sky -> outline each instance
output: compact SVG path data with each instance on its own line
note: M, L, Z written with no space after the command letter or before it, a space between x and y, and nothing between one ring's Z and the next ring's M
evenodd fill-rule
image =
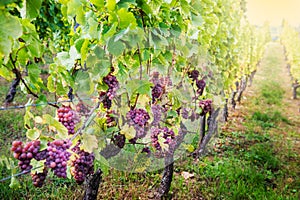
M300 24L300 0L246 0L247 2L247 11L246 13L251 24L259 25L263 25L265 21L269 22L271 26L280 26L282 22L283 19L287 20L291 26L299 26Z

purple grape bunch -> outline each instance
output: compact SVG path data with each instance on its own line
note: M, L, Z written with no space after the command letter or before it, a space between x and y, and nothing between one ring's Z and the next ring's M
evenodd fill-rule
M162 85L158 83L152 88L152 103L156 102L162 95L164 91L164 89Z
M125 142L126 138L124 135L120 134L116 134L115 136L114 134L113 140L112 138L114 144L120 148L123 148L125 146Z
M196 84L197 89L197 93L201 96L203 93L204 89L206 85L206 83L204 79L202 78L203 79L199 79L199 76L200 74L198 70L191 70L193 71L189 71L188 74L189 78L191 78Z
M46 161L45 163L47 167L52 169L53 170L55 175L62 178L66 178L67 176L66 169L67 171L67 163L69 159L71 154L68 150L72 144L70 140L56 140L52 142L50 142L48 143L47 152L47 156Z
M75 133L75 126L79 121L80 120L79 117L73 109L69 106L63 106L57 110L57 113L59 121L60 122L68 129L68 134L70 134L70 135Z
M85 150L80 150L79 143L71 150L75 153L75 159L71 161L71 173L74 178L78 184L82 184L84 181L87 175L95 173L94 172L94 160L95 158L93 153L89 153L84 151Z
M150 117L146 110L142 109L132 109L134 110L130 110L127 114L126 117L128 121L130 126L133 126L136 131L136 138L141 138L145 136L145 126L148 122L150 118Z
M203 111L199 114L202 116L203 116L208 113L212 111L212 100L210 99L205 99L207 100L202 100L199 102L199 106L202 110Z
M112 100L108 97L106 92L101 92L100 94L100 98L102 101L103 107L106 109L110 109L112 105Z
M78 113L83 116L87 116L88 115L90 111L88 107L81 101L82 102L80 102L76 105L76 109L77 113Z
M204 79L199 79L201 80L197 80L196 83L197 89L197 93L200 95L202 95L205 87L206 85L206 83Z
M111 100L116 96L116 92L119 88L119 83L116 77L110 73L111 74L109 74L105 77L103 79L104 83L108 85L108 90L106 94L109 100Z
M199 75L200 74L198 70L191 70L193 71L189 71L188 74L189 78L193 79L195 81L198 79Z
M40 141L35 140L30 142L29 142L24 145L23 146L23 142L19 141L13 141L11 151L15 152L14 153L14 157L19 160L18 165L22 171L28 171L28 172L32 169L32 165L30 165L30 163L31 159L35 157L35 156L38 152L40 148Z
M106 114L106 121L107 127L112 127L116 125L116 119L114 115L115 115L115 112L113 111L108 111Z
M48 171L46 167L45 169L44 167L43 172L37 173L38 172L32 173L31 172L32 182L33 180L33 185L36 187L42 187L45 180L47 176Z
M161 137L165 139L164 144L170 145L175 138L175 134L174 134L173 130L166 127L160 128L153 127L152 129L151 127L151 138L152 146L158 151L162 151L162 148L160 143L159 142L159 137Z
M155 104L151 106L151 110L153 115L153 120L151 124L153 126L158 126L160 121L161 121L162 115L162 107L159 105L155 105Z

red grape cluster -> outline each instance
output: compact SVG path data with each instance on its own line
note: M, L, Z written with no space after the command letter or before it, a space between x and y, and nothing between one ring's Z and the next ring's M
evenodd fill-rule
M104 83L108 85L108 90L106 94L111 101L116 95L116 92L119 88L119 83L116 77L114 76L110 73L111 74L109 74L105 77L103 79Z
M113 139L112 139L114 144L120 148L123 148L125 145L125 140L126 140L125 136L121 134L116 134L118 135L114 135Z
M199 102L199 106L201 107L202 111L200 114L202 116L203 116L208 113L212 111L212 100L208 99L204 100L203 100Z
M77 113L78 113L83 116L87 116L88 115L90 111L87 106L85 106L83 102L79 102L76 106L76 109Z
M19 160L19 162L18 164L22 171L30 171L32 167L30 164L31 159L35 157L35 156L38 152L40 148L40 141L33 141L29 142L24 145L23 144L21 141L13 141L11 150L14 152L14 157Z
M47 168L44 168L43 172L39 173L35 172L36 173L31 173L32 181L33 181L33 185L36 187L42 187L43 184L46 178L48 172Z
M199 95L202 95L205 87L206 86L206 82L202 79L200 80L198 80L196 81L197 91Z
M166 144L170 145L175 137L175 136L174 132L166 127L160 128L153 127L151 130L151 141L153 146L156 150L160 151L162 150L161 146L159 142L159 137L161 137L165 139L164 144Z
M126 116L130 126L133 126L136 131L137 134L136 135L137 138L141 138L145 136L145 130L144 128L150 118L150 117L146 110L142 109L133 109L128 112Z
M106 121L107 127L112 127L116 125L116 120L114 116L115 113L112 111L108 111L106 114Z
M112 104L112 100L108 97L106 92L101 92L100 95L100 99L102 99L102 103L104 108L109 109L111 108Z
M206 85L206 83L204 79L199 79L199 74L200 74L198 70L191 70L193 71L189 71L188 74L189 78L190 78L194 81L192 82L196 82L197 89L197 93L200 95L202 95L205 87Z
M70 140L65 140L67 141L61 140L56 140L52 142L50 142L48 143L47 152L47 156L46 161L45 163L47 167L52 169L53 170L55 175L59 177L66 178L67 176L66 172L67 166L67 161L68 161L71 154L67 151L70 147L72 143L71 142Z
M75 125L79 122L79 118L75 111L69 106L63 106L57 110L57 113L59 121L60 122L68 129L68 133L70 134L74 134L75 132L74 127L75 129Z
M188 74L189 78L193 79L195 81L198 79L199 75L199 71L197 70L191 70L193 71L189 71Z
M162 95L164 91L164 90L161 84L157 83L152 89L152 101L153 103L162 96Z
M183 119L188 119L189 115L189 111L185 108L181 109L181 115Z
M87 175L95 173L94 172L94 165L93 163L95 158L93 153L89 153L82 150L80 150L79 143L71 150L75 153L75 155L76 159L72 160L71 163L71 173L78 184L82 184L84 181Z
M151 124L151 125L156 126L158 126L162 116L162 109L160 105L153 105L152 104L151 109L153 116L153 120Z

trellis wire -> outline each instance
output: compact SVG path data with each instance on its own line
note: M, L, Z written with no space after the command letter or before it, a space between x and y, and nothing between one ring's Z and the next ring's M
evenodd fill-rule
M76 102L82 101L95 100L91 98L82 98L84 99L76 100L66 100L55 102L48 102L36 104L29 104L14 106L4 107L0 107L0 111L4 111L18 109L23 109L27 107L33 107L52 105L57 105L61 103L64 103L78 101Z

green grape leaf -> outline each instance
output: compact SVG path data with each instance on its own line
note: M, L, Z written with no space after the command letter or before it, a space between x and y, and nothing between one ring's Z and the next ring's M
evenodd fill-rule
M131 98L133 94L138 93L141 95L145 94L149 96L150 98L151 94L151 86L154 84L147 80L141 80L137 79L135 80L131 80L126 84L126 88L128 92L129 97Z
M136 20L133 14L134 13L128 12L125 8L121 8L121 9L117 11L117 14L119 18L119 27L122 29L124 29L127 28L130 24L132 29L134 29L137 25Z
M9 4L18 2L20 0L1 0L0 3L0 7L3 6L5 6Z
M0 65L0 76L4 78L8 81L9 81L13 80L14 76L14 74L9 70L5 67L1 67Z
M106 7L109 9L107 10L113 11L115 9L116 5L116 0L107 0L107 2Z
M104 6L104 0L90 0L91 3L98 7L98 9L105 7Z
M22 18L32 19L36 18L39 14L42 2L42 0L24 0L24 4L25 4L21 9L20 11L21 13Z
M114 38L110 38L108 42L107 47L108 51L115 56L120 56L123 52L125 50L125 46L123 42L119 41L116 41L115 43Z
M98 148L98 141L95 135L91 135L91 134L84 133L82 136L80 148L85 151L91 153L96 149Z
M20 37L23 33L21 24L18 18L13 16L8 13L7 13L2 10L0 10L0 39L1 37L0 44L0 58L1 60L2 56L7 56L11 51L12 39L16 39Z
M48 124L50 129L52 129L56 130L58 134L56 135L57 137L57 139L64 139L68 138L68 131L66 127L50 115L48 114L44 114L42 117L44 121L45 124Z
M11 179L11 181L9 187L13 189L15 189L20 188L20 184L16 177L12 176Z

